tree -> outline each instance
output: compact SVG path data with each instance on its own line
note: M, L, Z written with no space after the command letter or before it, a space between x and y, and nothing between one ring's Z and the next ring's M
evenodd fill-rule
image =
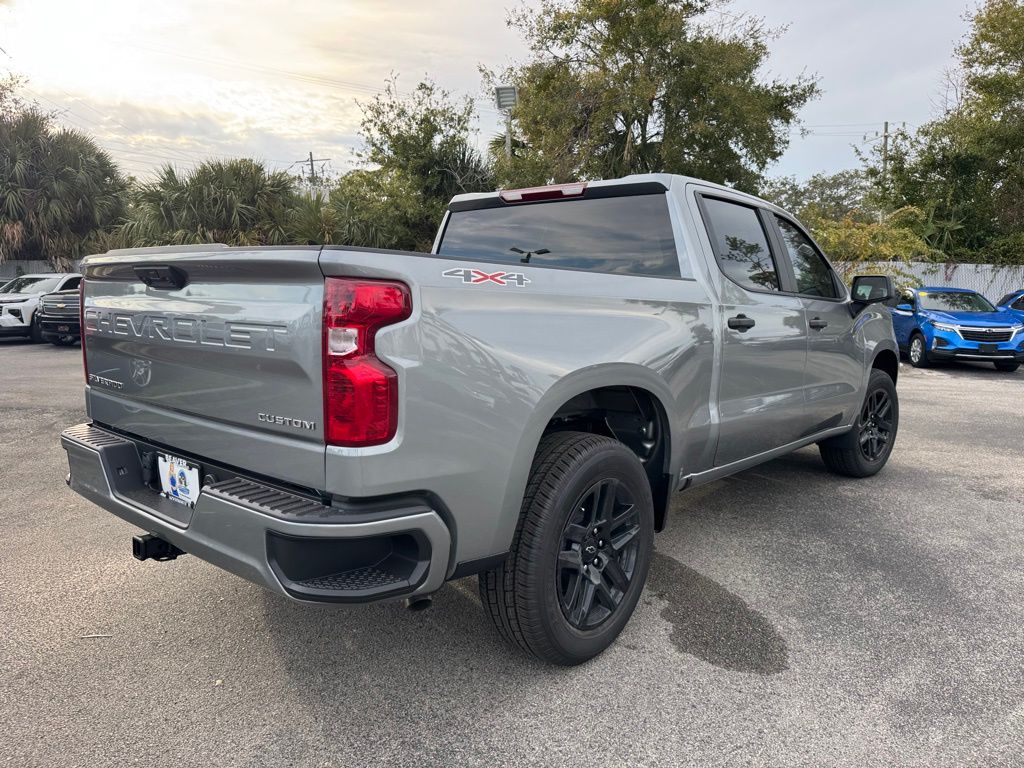
M494 189L494 180L488 163L471 144L473 108L470 100L455 101L450 93L427 81L419 83L410 95L398 92L396 78L391 78L384 92L362 107L361 135L367 147L363 157L373 167L359 171L351 179L343 178L332 198L353 204L353 213L395 247L429 249L448 202L456 194ZM378 213L372 220L357 209L360 202L351 195L356 188L367 193L369 206ZM401 213L398 226L388 221L394 211ZM409 210L409 200L418 201L418 211Z
M1024 264L1024 251L1013 251L1021 241L1013 236L1024 230L1024 19L1024 0L985 0L971 19L971 31L957 50L958 65L951 78L953 98L948 100L941 115L912 134L898 134L889 149L886 173L877 149L865 159L867 173L877 197L888 210L912 205L924 212L920 233L930 246L941 251L945 259L991 261L991 248L998 243L999 258Z
M860 221L868 221L879 218L876 206L868 199L869 185L863 170L844 170L832 174L820 173L811 176L806 182L800 183L793 176L770 179L762 184L759 195L801 218L825 218L835 220L847 218Z
M523 32L532 51L532 60L504 74L519 87L520 101L514 112L516 131L525 148L518 151L516 167L503 169L508 177L526 168L526 180L536 182L612 177L641 172L664 172L688 174L753 190L766 166L783 154L799 109L819 93L815 78L802 75L791 82L759 78L773 33L760 19L723 12L728 0L541 0L540 6L513 13L509 23ZM712 28L705 21L709 12L724 13L729 22Z
M45 259L56 269L66 269L86 253L93 238L116 222L122 212L125 181L109 156L90 138L78 131L55 127L52 116L18 99L16 80L9 78L0 84L0 261L11 259Z
M294 179L283 172L270 172L258 161L247 159L225 161L216 160L204 162L191 171L182 172L169 165L163 167L154 181L143 184L134 192L126 221L119 229L117 237L121 244L130 247L172 244L189 244L218 242L233 245L262 245L287 243L292 240L290 230L297 201Z

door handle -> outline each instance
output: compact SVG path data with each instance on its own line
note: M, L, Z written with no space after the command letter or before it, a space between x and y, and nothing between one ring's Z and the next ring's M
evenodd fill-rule
M811 329L821 330L828 326L828 322L818 317L811 319L808 324Z
M729 328L744 332L755 326L755 320L744 315L745 314L741 314L728 319L727 324Z

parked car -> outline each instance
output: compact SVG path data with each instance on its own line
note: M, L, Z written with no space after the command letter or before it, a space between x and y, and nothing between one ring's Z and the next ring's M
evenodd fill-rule
M29 337L36 342L43 342L42 329L36 317L36 311L41 297L48 293L64 290L77 289L82 276L77 273L41 273L17 277L0 287L0 337L9 336Z
M59 346L67 346L78 342L80 333L80 294L77 288L46 294L40 298L36 318L43 340Z
M1004 295L997 303L997 309L1015 312L1024 321L1024 289Z
M698 486L815 443L831 471L854 478L872 476L887 463L898 431L897 349L887 307L894 290L887 277L858 277L851 295L802 225L786 212L762 200L724 187L678 176L649 176L455 197L430 254L343 247L235 248L213 245L118 251L85 259L83 338L89 422L63 431L71 489L147 532L132 542L136 558L166 560L188 552L300 602L357 602L405 596L417 607L447 580L477 574L484 611L508 641L553 664L575 664L597 655L615 639L636 607L650 566L654 533L665 526L672 492Z
M958 360L993 363L999 371L1015 372L1024 360L1024 319L1015 313L998 310L988 299L973 290L941 287L923 287L906 291L901 302L892 311L893 326L898 344L914 367L925 367L937 361Z

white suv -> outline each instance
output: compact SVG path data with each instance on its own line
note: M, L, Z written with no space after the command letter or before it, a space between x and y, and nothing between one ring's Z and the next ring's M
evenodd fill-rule
M79 273L42 273L19 276L0 287L0 337L15 336L27 336L37 342L42 341L41 330L35 319L40 297L51 292L78 288L82 277Z

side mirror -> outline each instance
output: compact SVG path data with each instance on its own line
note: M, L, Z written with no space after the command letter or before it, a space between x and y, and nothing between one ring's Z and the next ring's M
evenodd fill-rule
M896 294L892 279L888 276L878 275L862 275L854 277L852 284L852 296L853 302L862 306L875 303L888 301L894 298Z
M901 303L894 308L899 311L911 313L913 312L913 305L905 303Z

